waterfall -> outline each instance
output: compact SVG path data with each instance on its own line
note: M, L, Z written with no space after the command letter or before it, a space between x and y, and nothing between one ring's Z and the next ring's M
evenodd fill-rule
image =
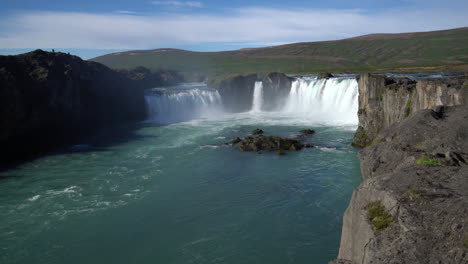
M277 93L273 95L283 100L267 99L265 89L270 89L260 81L255 82L253 93L252 107L250 113L260 118L267 118L272 115L279 119L284 118L291 120L295 119L301 122L335 125L358 125L358 88L356 79L336 78L318 80L305 77L294 80L290 88L283 93ZM203 118L217 117L223 114L223 105L221 97L217 90L210 89L203 83L196 83L164 88L156 88L145 95L149 121L165 124L180 122ZM276 104L274 112L265 112L266 103ZM230 98L237 100L242 100L242 98Z
M252 112L260 112L262 107L263 101L263 83L260 81L256 81L255 83L253 97Z
M215 90L191 88L193 89L179 90L171 90L159 92L154 92L146 95L145 97L147 105L148 119L155 122L165 124L187 121L195 119L210 117L220 113L222 106L220 94Z
M283 109L283 112L289 113L309 119L315 122L338 124L358 124L358 85L356 79L348 79L334 78L326 80L308 79L300 78L293 82L286 104Z

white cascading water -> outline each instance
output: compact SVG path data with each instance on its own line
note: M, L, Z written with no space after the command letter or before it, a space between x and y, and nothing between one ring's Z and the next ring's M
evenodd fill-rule
M289 94L285 100L284 105L277 105L277 111L272 114L279 118L295 119L299 122L328 124L333 125L358 125L358 85L355 79L338 78L324 79L319 80L310 78L297 78L292 84ZM194 119L216 117L223 113L222 99L217 90L207 89L205 84L201 83L187 84L177 87L163 88L155 90L151 94L145 95L148 109L149 121L165 124L187 121ZM255 82L252 107L250 112L259 118L267 117L268 113L261 111L264 103L264 88L262 82Z
M192 89L173 93L164 93L146 95L145 97L148 109L149 120L163 124L167 124L192 120L194 119L210 117L219 113L222 108L221 98L218 92L214 90Z
M322 123L350 125L358 124L358 85L356 79L346 79L334 78L326 80L308 79L300 78L293 82L286 104L282 111L309 119L315 122Z
M263 101L263 83L260 81L256 81L255 83L253 97L252 112L260 112L262 107Z

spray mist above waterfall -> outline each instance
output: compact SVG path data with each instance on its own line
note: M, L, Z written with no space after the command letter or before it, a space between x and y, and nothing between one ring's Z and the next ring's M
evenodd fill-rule
M165 124L188 121L195 119L218 117L222 114L226 117L239 116L239 113L227 113L223 106L223 100L251 101L250 109L245 109L245 113L258 120L267 119L280 119L303 123L337 125L356 125L358 121L357 113L358 109L358 92L357 81L353 78L335 78L319 80L305 77L306 78L297 78L292 82L290 87L281 87L282 93L274 93L269 86L260 81L256 81L250 89L250 93L242 96L223 98L217 90L207 88L206 84L202 83L185 84L173 87L152 89L146 94L149 121Z

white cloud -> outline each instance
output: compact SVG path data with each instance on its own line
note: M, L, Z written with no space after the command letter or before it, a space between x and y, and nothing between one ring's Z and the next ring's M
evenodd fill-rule
M287 10L252 8L234 10L230 15L154 15L102 14L62 12L32 12L24 13L0 20L0 48L52 48L101 49L142 49L188 45L243 43L260 43L268 45L306 41L331 40L372 33L388 33L425 31L460 27L468 25L468 17L465 10L392 10L373 14L358 10L319 10L315 9Z
M184 1L186 2L178 1L152 1L151 3L155 5L161 5L179 7L195 7L200 8L204 5L200 2L194 1Z
M123 10L118 10L114 11L114 13L123 14L135 14L137 13L133 11Z

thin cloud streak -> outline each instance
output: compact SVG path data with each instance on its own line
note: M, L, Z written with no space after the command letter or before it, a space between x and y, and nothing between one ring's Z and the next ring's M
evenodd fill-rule
M193 7L200 8L204 5L200 2L194 1L184 1L186 2L178 1L152 1L151 3L155 5L173 6L176 7Z
M237 9L229 15L222 16L212 15L183 15L171 14L150 16L122 14L103 14L60 12L30 12L17 15L0 21L0 48L53 48L102 49L142 49L187 45L198 45L206 43L218 43L223 46L232 43L261 43L266 46L282 43L329 40L339 39L372 33L392 33L437 30L464 26L468 25L468 18L463 10L430 10L408 11L395 10L374 14L370 14L360 10L286 10L255 8Z
M137 12L125 10L117 10L115 11L114 12L114 13L123 14L136 14Z

